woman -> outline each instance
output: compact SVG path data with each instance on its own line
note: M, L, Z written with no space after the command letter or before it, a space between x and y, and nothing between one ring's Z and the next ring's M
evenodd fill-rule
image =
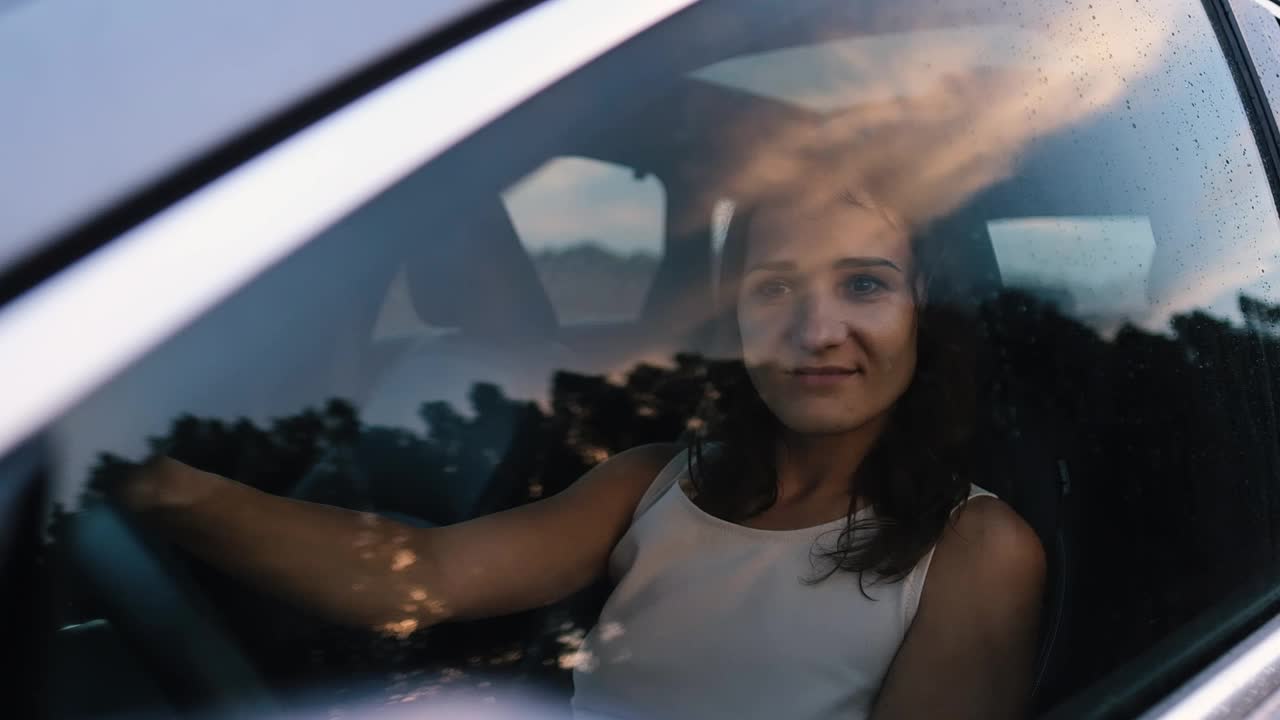
M829 193L772 192L736 223L726 250L727 277L730 341L741 353L740 373L719 385L719 411L689 451L670 445L641 446L608 459L559 495L523 507L441 528L412 528L366 514L274 497L167 459L154 462L123 487L123 498L193 552L272 591L342 621L407 632L446 620L504 614L549 604L583 588L608 570L616 585L574 671L576 712L633 717L1012 717L1026 710L1044 576L1044 556L1035 534L1008 506L963 479L964 424L947 417L948 395L963 395L943 381L948 357L939 354L927 301L928 256L897 218L857 191L836 187Z

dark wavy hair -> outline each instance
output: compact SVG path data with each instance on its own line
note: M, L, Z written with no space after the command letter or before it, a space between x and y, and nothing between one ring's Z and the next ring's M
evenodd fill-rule
M914 271L926 291L917 298L917 369L907 389L891 408L885 428L865 459L850 475L851 499L846 523L833 543L814 544L816 575L808 581L817 583L841 571L857 573L864 586L869 572L873 582L902 580L939 539L954 509L968 497L974 395L972 314L947 301L954 293L945 271L945 246L939 238L910 230ZM743 360L736 304L745 268L748 234L755 208L736 211L730 221L722 255L715 325L719 348L729 359L709 362L705 400L690 441L689 468L694 502L709 514L731 521L741 521L766 510L777 501L777 435L781 424L754 388ZM876 211L895 224L901 222L863 193L844 191L840 200ZM859 496L873 509L869 517L854 519Z

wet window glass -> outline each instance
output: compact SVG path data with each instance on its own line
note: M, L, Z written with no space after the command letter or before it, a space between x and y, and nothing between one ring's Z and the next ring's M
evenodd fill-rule
M1197 3L782 2L700 2L571 75L345 218L70 410L46 434L56 455L46 532L50 717L79 718L249 706L348 718L380 709L464 704L583 717L932 717L961 708L977 717L1138 710L1201 667L1163 662L1209 624L1225 628L1276 570L1280 469L1276 401L1280 372L1279 219L1260 137L1210 15ZM958 656L961 669L939 681L937 664Z
M1280 9L1272 3L1265 3L1254 0L1230 0L1232 18L1238 26L1244 49L1248 54L1248 60L1253 66L1255 76L1265 94L1266 106L1270 108L1272 117L1279 117L1276 111L1277 101L1280 97L1280 18Z

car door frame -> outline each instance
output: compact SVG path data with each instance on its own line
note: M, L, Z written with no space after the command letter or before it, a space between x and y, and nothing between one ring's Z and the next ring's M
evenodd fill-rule
M30 457L42 429L70 405L307 241L314 233L557 80L647 28L693 4L694 0L660 0L611 13L590 0L548 0L464 41L431 60L418 64L280 141L227 168L205 168L201 180L180 181L163 200L134 200L120 208L120 216L83 231L102 242L69 241L65 248L22 270L18 284L7 287L14 299L0 309L0 339L29 350L24 359L0 359L0 369L12 377L32 377L33 360L67 352L65 329L96 322L128 339L103 349L93 347L99 336L83 339L72 360L33 379L23 403L0 410L0 456L6 464ZM1252 623L1239 626L1197 657L1211 663L1147 713L1149 717L1187 717L1211 710L1221 717L1245 717L1280 686L1280 619L1280 596L1261 607L1248 607ZM113 298L108 290L128 287L136 278L136 268L175 261L171 239L177 235L207 251L255 224L268 229L246 235L235 260L160 309L145 310L134 300ZM1259 143L1274 191L1280 160L1280 132L1226 0L1205 0L1205 7L1239 76L1242 99L1261 127ZM390 132L398 139L416 136L413 151L371 152L358 173L343 174L285 218L255 205L261 192L276 193L338 166L334 146L367 145ZM428 126L407 127L399 118L428 98L436 107L449 105L440 98L457 97L453 112L434 115ZM574 37L551 52L524 52L521 72L511 72L510 47L547 50L538 37ZM497 88L482 102L467 106L476 76L492 77ZM586 25L596 31L589 36L577 30Z

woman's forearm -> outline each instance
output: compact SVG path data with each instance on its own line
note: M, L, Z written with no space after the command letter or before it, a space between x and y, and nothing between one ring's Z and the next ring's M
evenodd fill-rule
M412 528L374 515L275 496L171 460L149 465L126 493L126 503L178 545L216 567L284 599L342 623L370 627L402 636L446 618L446 605L433 589L434 562L429 551L430 530Z

